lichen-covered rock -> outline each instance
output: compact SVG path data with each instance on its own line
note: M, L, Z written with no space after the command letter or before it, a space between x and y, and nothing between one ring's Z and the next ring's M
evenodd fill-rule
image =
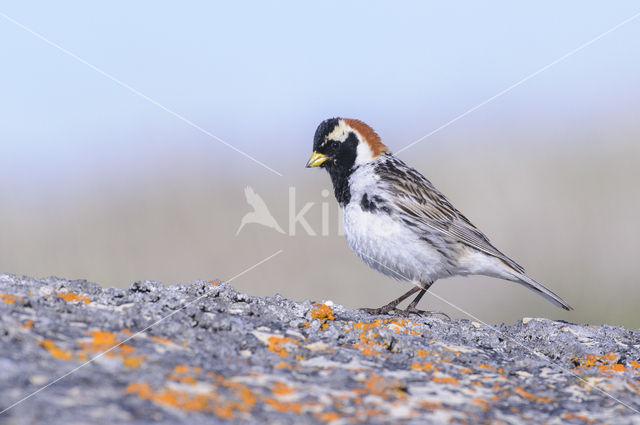
M281 297L258 298L243 294L223 283L202 281L167 287L155 282L136 282L127 290L101 287L88 282L0 275L0 411L0 424L175 423L203 424L218 423L341 424L354 423L517 423L640 424L640 332L612 326L585 326L543 319L526 319L512 326L490 326L466 320L448 320L437 317L372 316L337 305L292 302Z

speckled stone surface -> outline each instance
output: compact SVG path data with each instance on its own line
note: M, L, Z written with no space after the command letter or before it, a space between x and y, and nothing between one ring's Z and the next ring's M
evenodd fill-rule
M372 316L337 305L292 302L279 296L260 298L241 294L225 283L203 281L166 287L156 282L136 282L127 290L101 287L92 283L51 278L37 279L0 274L0 411L0 424L150 424L273 423L280 424L423 423L608 424L639 424L640 416L640 332L612 326L584 326L542 319L526 319L513 325L488 326L466 320L448 320L437 317ZM15 403L49 384L52 384L19 403Z

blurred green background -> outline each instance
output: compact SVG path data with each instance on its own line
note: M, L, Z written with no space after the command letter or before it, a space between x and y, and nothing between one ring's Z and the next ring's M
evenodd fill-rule
M637 2L461 2L453 4L360 2L180 3L151 1L95 3L66 1L3 4L0 8L0 272L91 280L106 286L126 287L135 280L154 279L168 284L203 279L228 279L280 249L285 252L235 281L234 286L257 296L278 293L294 299L330 300L351 307L378 307L410 288L368 269L348 248L338 229L339 212L333 196L322 196L331 186L327 173L305 169L317 123L332 116L360 118L375 128L392 151L398 150L640 11ZM576 322L640 327L637 267L640 250L640 122L640 21L636 19L398 155L427 177L502 250L527 268L529 274L565 298L576 310L567 314L519 285L483 277L440 280L431 290L485 322L513 322L525 316L544 316ZM280 172L276 175L16 25L11 18ZM253 209L245 202L244 187L252 186L287 234L249 223L236 235L242 217ZM289 234L290 190L295 190L295 213L312 202L305 217L314 232L321 233L323 212L328 213L328 235L310 236L300 224ZM425 297L420 307L464 318L463 314L432 297Z

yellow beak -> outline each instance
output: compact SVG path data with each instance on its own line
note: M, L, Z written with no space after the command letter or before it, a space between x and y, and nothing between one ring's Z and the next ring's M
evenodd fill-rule
M305 168L317 167L324 163L324 162L329 158L325 155L314 151L307 163Z

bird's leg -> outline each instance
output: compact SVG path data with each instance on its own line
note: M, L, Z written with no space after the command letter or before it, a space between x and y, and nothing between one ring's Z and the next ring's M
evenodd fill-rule
M405 311L408 313L412 313L420 315L432 315L439 314L444 316L450 320L450 317L446 314L441 312L427 311L420 310L416 308L419 302L426 292L434 282L430 282L423 285L422 290L418 294L414 300L408 306Z
M421 290L426 291L419 287L416 286L401 296L387 304L379 308L375 309L365 308L361 309L361 310L370 314L384 314L388 313L396 308L396 306L416 292Z
M426 292L428 288L429 287L425 288L422 288L422 289L415 298L409 305L406 310L407 311L415 311L417 306L419 302Z

